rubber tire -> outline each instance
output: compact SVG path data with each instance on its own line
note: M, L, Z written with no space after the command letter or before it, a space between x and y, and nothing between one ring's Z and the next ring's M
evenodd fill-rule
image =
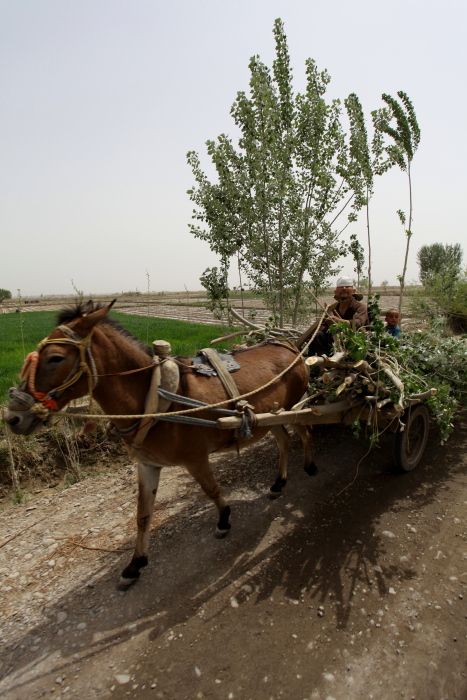
M404 431L398 431L395 436L393 451L394 462L397 469L402 472L410 472L418 465L424 453L428 439L429 425L429 414L425 405L421 404L407 410L403 419L406 424ZM410 453L407 452L407 437L409 437L409 445Z

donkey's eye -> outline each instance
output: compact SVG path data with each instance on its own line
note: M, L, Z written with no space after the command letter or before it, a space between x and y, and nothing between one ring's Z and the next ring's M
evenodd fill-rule
M55 355L48 359L48 363L58 363L62 362L65 358L63 356L59 355Z

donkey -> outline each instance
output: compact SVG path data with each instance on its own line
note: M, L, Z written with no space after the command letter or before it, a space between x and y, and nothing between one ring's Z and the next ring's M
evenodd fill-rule
M148 564L149 532L161 467L184 466L218 508L219 517L216 535L221 537L228 534L230 509L209 466L209 454L222 450L237 449L259 440L270 430L275 438L280 454L278 475L269 495L278 496L286 482L289 434L283 426L252 428L251 439L239 438L235 431L195 425L188 425L161 420L152 427L136 451L131 439L140 424L131 417L143 413L153 370L151 349L139 341L107 315L113 304L102 306L89 302L61 312L58 318L59 326L39 344L36 352L30 355L22 372L28 378L18 387L10 390L10 400L5 418L12 431L17 434L30 435L51 422L53 415L73 400L91 393L123 438L130 452L138 461L137 537L133 557L122 573L119 587L124 590L139 578L140 569ZM241 395L258 388L252 399L257 412L268 412L278 405L288 410L304 395L308 378L308 369L292 345L266 343L240 352L241 368L233 375ZM229 397L219 378L203 376L192 370L190 358L176 358L180 366L180 380L176 394L211 404L222 402L229 403ZM304 469L312 476L317 471L311 458L309 433L306 426L293 425L304 445ZM173 401L168 413L186 410L186 406ZM204 409L196 416L216 420L212 410ZM264 386L293 363L289 371L268 386Z

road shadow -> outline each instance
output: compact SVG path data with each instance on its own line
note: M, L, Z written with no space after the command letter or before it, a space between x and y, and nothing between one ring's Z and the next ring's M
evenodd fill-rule
M334 425L315 429L314 449L320 473L310 478L301 468L300 440L292 440L290 478L282 498L271 502L265 496L274 479L277 456L269 439L244 454L240 461L229 455L217 469L226 489L232 508L232 534L222 542L211 537L217 516L202 500L188 503L172 518L151 533L150 563L138 584L124 594L115 591L118 576L132 554L104 556L101 574L93 577L92 588L81 582L62 598L46 607L44 623L24 632L14 647L3 651L3 684L13 697L24 697L29 684L50 673L66 674L75 666L109 651L145 631L151 641L157 641L173 627L190 621L215 597L228 591L213 619L230 605L231 584L248 580L248 587L236 590L236 604L241 605L247 598L253 606L280 595L292 601L303 599L316 608L332 599L335 603L335 628L346 629L353 614L352 599L358 584L374 586L383 600L394 581L408 580L417 575L418 560L387 562L388 540L380 534L380 520L386 512L419 511L434 501L440 492L464 467L460 458L467 444L467 428L458 423L454 434L446 446L441 448L437 431L432 429L423 462L410 474L395 474L392 468L391 437L383 439L380 448L367 455L368 443L364 438L354 439L350 431ZM58 615L66 609L68 617L64 624L57 623ZM45 642L38 652L34 651L38 637ZM77 628L85 620L85 629Z

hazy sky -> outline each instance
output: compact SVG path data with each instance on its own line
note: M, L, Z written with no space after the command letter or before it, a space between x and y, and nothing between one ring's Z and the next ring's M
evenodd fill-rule
M383 105L380 94L405 90L413 101L421 129L421 143L413 162L414 230L407 279L417 279L416 251L424 242L467 243L465 216L467 146L464 131L467 117L466 80L466 3L461 1L397 0L390 3L361 0L325 2L265 0L2 0L0 4L0 231L0 286L25 295L73 292L72 281L87 294L147 289L147 269L152 290L200 289L199 277L206 267L218 264L207 245L193 238L188 229L193 205L185 191L195 183L185 158L188 150L198 150L207 169L204 141L221 133L236 134L229 111L238 90L248 90L248 59L256 53L270 66L274 57L273 22L279 16L284 21L298 92L304 88L304 61L310 56L333 77L326 97L343 99L351 92L358 93L366 113ZM395 210L408 210L407 175L395 169L377 180L372 212L374 281L394 283L402 269L405 241ZM351 228L365 244L364 219ZM354 275L352 261L343 261L344 270Z

